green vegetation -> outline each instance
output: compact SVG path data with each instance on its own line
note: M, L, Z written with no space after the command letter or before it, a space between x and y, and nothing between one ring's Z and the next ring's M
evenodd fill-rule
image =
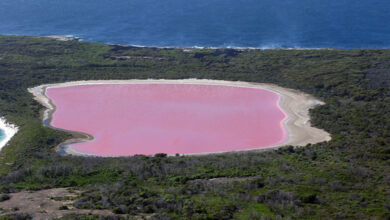
M10 196L7 194L0 194L0 202L2 202L10 199Z
M73 204L79 208L110 209L115 213L140 216L147 215L157 219L271 219L275 218L310 219L390 219L390 50L270 50L194 49L190 50L124 47L73 41L64 42L48 39L26 37L0 36L0 114L19 126L20 130L0 154L0 192L5 193L27 189L34 190L57 187L79 187L86 192ZM298 89L324 100L327 104L310 111L313 124L331 133L333 141L295 148L290 146L264 152L245 152L191 157L158 155L154 157L141 155L124 158L103 158L62 156L55 153L54 148L71 135L43 127L38 115L42 108L27 91L27 88L43 84L79 80L114 79L134 79L154 78L201 78L273 83L290 88ZM96 216L78 217L95 220Z
M30 215L26 214L9 214L11 215L6 215L0 216L0 220L29 220L33 218Z

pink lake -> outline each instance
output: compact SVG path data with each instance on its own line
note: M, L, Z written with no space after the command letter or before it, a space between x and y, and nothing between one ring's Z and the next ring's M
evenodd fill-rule
M152 155L158 153L177 154L186 154L245 150L273 146L284 142L287 137L283 122L287 116L279 106L279 95L267 90L241 87L191 84L99 84L51 88L47 89L46 94L52 101L56 108L50 125L58 128L87 133L93 136L94 140L82 143L72 144L72 148L79 152L101 156L128 156L138 154Z

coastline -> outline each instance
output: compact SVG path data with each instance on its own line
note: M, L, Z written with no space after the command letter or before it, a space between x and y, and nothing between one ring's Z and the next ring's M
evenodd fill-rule
M250 46L235 46L231 45L223 46L196 46L198 45L190 46L168 46L148 45L126 44L105 42L105 44L112 46L128 47L139 48L146 48L169 49L180 49L186 52L190 52L191 50L202 49L211 49L215 50L226 49L242 51L259 50L331 50L346 49L348 48L316 47L297 47L299 46L291 47L278 47L265 45L256 47ZM43 36L30 36L33 37L52 39L60 41L85 41L80 37L72 35L45 35ZM101 42L92 41L91 42L99 43ZM364 49L370 49L368 48L361 48ZM19 35L22 36L24 35Z
M313 144L325 141L329 141L331 138L330 134L320 129L311 126L309 114L309 109L313 108L324 103L310 95L301 92L296 90L281 87L273 84L261 83L253 83L237 81L207 80L209 79L192 79L172 80L158 79L138 80L135 79L131 80L105 80L77 81L52 84L48 84L40 85L27 90L34 95L34 99L40 103L46 108L43 113L42 118L44 126L72 133L75 137L64 142L57 147L57 151L63 151L67 154L86 156L97 156L79 152L71 148L71 144L94 140L92 135L87 134L75 131L66 130L50 126L51 116L55 111L55 106L45 94L47 88L53 88L99 84L154 84L158 83L167 84L195 84L214 85L264 89L278 94L280 98L278 107L282 109L287 116L282 123L287 133L286 140L275 145L266 147L250 149L244 150L262 150L289 145L298 146L304 146L307 144ZM199 155L215 153L225 153L223 152L206 152L208 153L186 154L187 155Z
M15 125L8 123L5 118L1 117L0 118L0 129L4 131L5 135L5 137L4 139L0 141L0 151L1 151L3 147L7 145L7 144L11 139L18 131L18 127Z
M115 44L107 43L107 45L114 46L126 47L141 48L147 48L168 49L180 49L184 51L185 52L189 52L192 50L200 49L199 50L205 49L218 50L226 49L231 50L245 51L256 50L343 50L343 48L318 48L290 47L271 47L267 46L257 47L252 47L230 46L148 46L129 44ZM80 39L76 38L76 40L83 41ZM56 39L59 40L61 39Z

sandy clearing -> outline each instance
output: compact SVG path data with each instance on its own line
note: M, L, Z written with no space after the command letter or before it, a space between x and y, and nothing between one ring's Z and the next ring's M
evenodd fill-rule
M11 214L22 213L32 215L34 219L38 219L42 220L58 218L70 214L85 214L112 215L113 213L109 210L76 209L72 204L78 197L81 193L81 191L75 190L68 188L52 188L54 189L49 189L31 192L25 191L14 193L9 193L10 199L2 202L0 202L0 208L2 211L0 215L7 215ZM69 209L65 210L60 210L60 206L65 206Z
M45 125L50 127L51 116L55 110L55 107L45 93L47 88L54 88L84 85L109 84L153 84L157 83L168 84L183 84L218 85L261 89L265 89L277 93L281 97L279 105L289 117L283 122L289 136L284 143L272 146L247 150L261 150L289 145L298 146L304 146L307 144L313 144L325 141L329 141L331 138L330 134L323 130L311 126L309 113L309 109L313 108L324 103L312 96L296 90L281 87L273 84L263 83L253 83L237 81L229 81L198 79L191 79L171 80L159 79L137 80L107 80L75 81L62 83L41 85L27 90L34 95L34 99L41 103L46 109L43 113L43 121ZM87 134L72 131L70 132L79 134L77 138L71 139L60 145L59 148L69 154L87 156L87 154L83 154L72 149L69 144L93 140L92 136ZM222 152L213 152L217 154Z
M5 118L0 117L0 129L4 131L5 135L6 135L4 139L0 141L0 151L17 132L18 131L18 127L17 126L6 122Z

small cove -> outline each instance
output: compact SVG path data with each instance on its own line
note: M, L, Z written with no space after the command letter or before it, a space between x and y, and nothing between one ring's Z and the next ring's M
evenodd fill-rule
M0 129L0 142L5 139L6 136L4 130Z

